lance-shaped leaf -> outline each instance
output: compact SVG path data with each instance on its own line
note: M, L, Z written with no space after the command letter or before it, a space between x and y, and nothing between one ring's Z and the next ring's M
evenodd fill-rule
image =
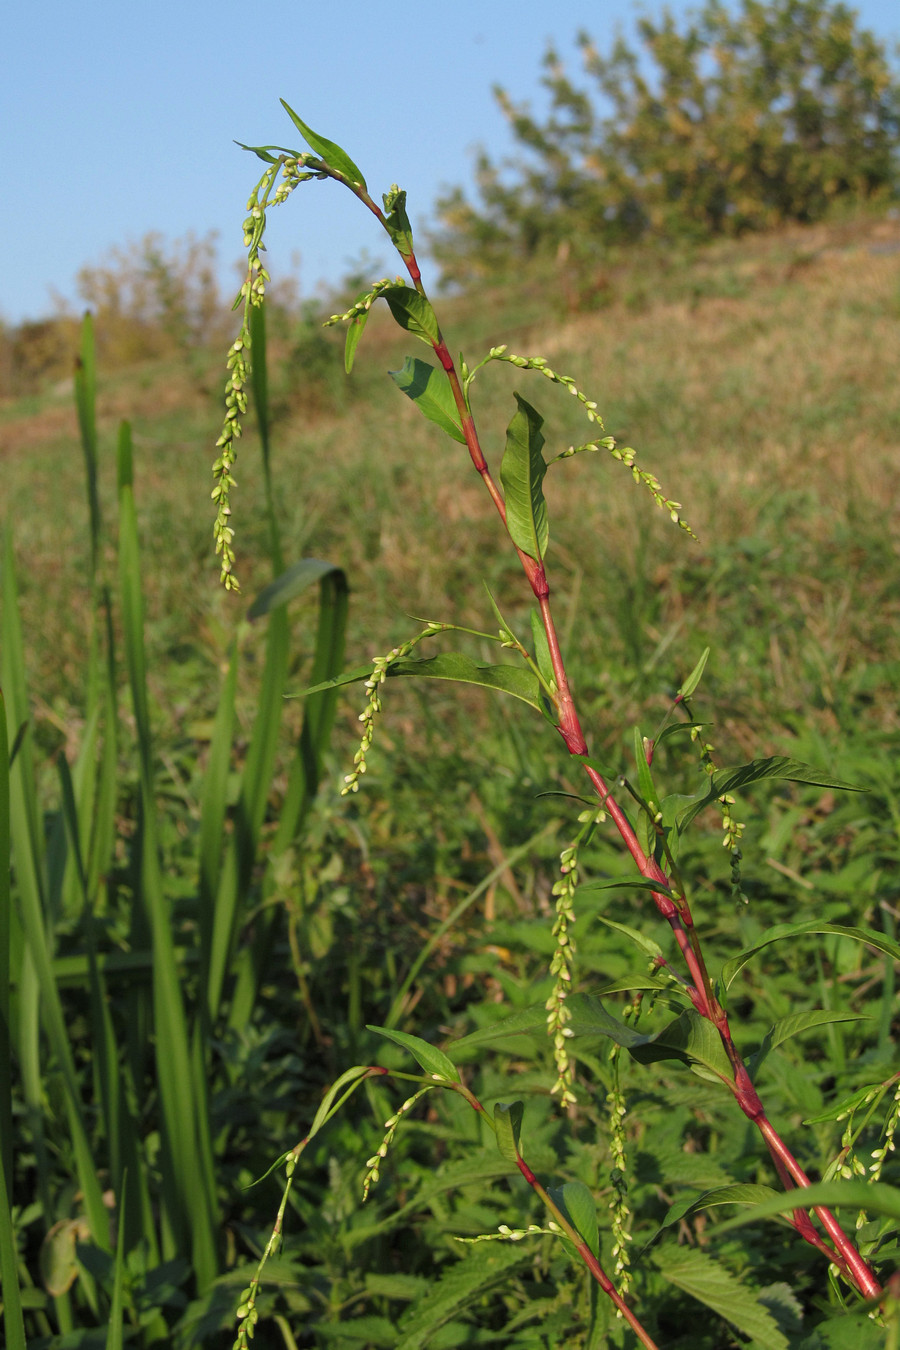
M460 1082L459 1073L452 1061L442 1051L416 1036L379 1026L369 1025L367 1029L394 1042L410 1052L416 1059L424 1071L431 1075L454 1082Z
M328 575L335 574L342 585L346 587L346 578L342 570L333 564L317 559L308 558L299 560L290 566L262 590L249 608L247 616L252 621L286 604L310 585Z
M595 1257L599 1257L599 1230L595 1200L587 1186L581 1181L571 1181L558 1188L552 1188L549 1193L554 1201L563 1211Z
M509 665L480 665L462 653L443 653L427 659L403 658L392 662L387 671L388 677L410 677L433 678L472 684L505 693L520 699L542 713L546 713L538 679L530 669ZM297 697L302 697L367 679L373 671L370 664L354 668L338 676L300 691Z
M399 326L417 336L429 345L438 342L440 333L436 315L428 299L412 288L399 283L383 291L382 295L390 307L392 315Z
M351 185L359 185L365 192L367 188L365 180L359 168L340 146L313 132L298 116L282 98L280 102L303 137L311 148L329 167L337 172Z
M570 1014L567 1028L576 1039L582 1037L588 1040L603 1037L625 1048L638 1062L647 1063L662 1060L677 1060L689 1065L703 1077L731 1082L731 1066L713 1026L691 1010L682 1014L658 1032L645 1035L608 1013L598 998L586 995L573 995L565 1002ZM546 1032L546 1011L541 1003L454 1042L453 1051L457 1058L483 1046L515 1036Z
M683 803L677 811L676 822L680 830L684 829L698 813L723 795L766 779L779 779L817 786L853 791L865 791L856 785L832 777L814 767L797 760L782 756L775 756L717 770L708 781L708 786L693 796L682 798Z
M538 560L544 556L549 540L549 521L542 485L547 466L542 454L544 439L541 432L543 420L539 413L516 393L518 409L507 430L506 445L500 472L505 498L508 531L514 543L525 554Z
M678 692L678 699L687 699L694 693L700 682L710 654L710 648L706 647L697 664Z
M388 672L388 676L412 676L441 679L477 685L509 694L527 703L538 711L545 712L537 677L528 668L509 665L480 665L462 653L442 653L427 659L406 658L394 662Z
M727 989L744 965L767 946L784 939L810 933L835 935L849 938L869 946L896 961L900 961L900 944L873 930L826 923L813 919L794 924L777 925L766 931L761 941L741 953L726 963L722 970L722 979Z
M394 244L402 256L407 257L413 253L413 243L412 228L406 210L406 191L401 189L395 184L383 197L385 216L384 225Z
M440 427L458 442L465 444L465 437L460 424L459 413L450 387L444 374L426 362L414 358L406 357L402 369L389 373L399 389L409 397L426 417Z
M522 1101L515 1101L511 1103L496 1103L494 1110L497 1146L502 1156L509 1161L515 1163L519 1156L519 1141L524 1110Z
M844 1180L814 1183L808 1187L793 1188L785 1194L776 1194L753 1208L706 1231L712 1237L745 1225L795 1210L800 1202L805 1210L820 1207L834 1208L843 1207L850 1211L863 1209L870 1213L883 1215L895 1221L900 1221L900 1190L882 1182L868 1182L861 1179Z
M299 157L300 152L288 148L275 145L259 146L250 146L238 141L234 141L240 148L254 154L263 161L272 164L277 164L278 160L273 152L295 158Z
M866 1014L858 1014L832 1011L827 1010L811 1010L791 1015L776 1022L766 1034L759 1048L748 1061L748 1068L754 1082L762 1065L770 1052L792 1037L808 1030L831 1024L865 1019Z
M681 1197L671 1205L660 1227L660 1231L697 1212L727 1204L736 1204L755 1205L782 1193L762 1184L736 1183L722 1186L709 1190L696 1197Z
M354 362L355 354L371 310L365 309L355 314L349 322L345 343L345 352L344 356L345 372L350 375Z
M557 688L547 636L539 611L533 607L530 614L535 660L541 675L550 689L555 693Z

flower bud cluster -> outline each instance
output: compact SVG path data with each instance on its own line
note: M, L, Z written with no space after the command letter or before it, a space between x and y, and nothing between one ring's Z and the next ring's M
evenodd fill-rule
M497 1233L483 1234L472 1238L458 1237L454 1240L462 1243L473 1244L488 1241L508 1241L517 1242L529 1236L540 1235L547 1235L558 1236L561 1231L558 1225L550 1221L547 1229L535 1224L530 1224L524 1229L514 1229L505 1224L499 1225Z
M614 1277L620 1296L625 1297L631 1282L627 1244L634 1240L628 1229L631 1213L627 1197L627 1170L626 1139L624 1121L627 1110L619 1079L620 1046L613 1046L610 1056L613 1068L613 1086L605 1098L609 1111L609 1140L612 1163L610 1174L612 1197L609 1202L613 1243Z
M379 690L387 677L391 666L395 661L409 655L419 642L442 631L444 627L441 623L430 622L423 631L407 642L393 649L384 656L376 656L373 660L373 668L364 685L369 698L358 720L363 724L363 732L359 747L355 753L353 770L345 776L341 795L357 792L361 776L367 771L367 756L373 741L375 721L382 708Z
M214 525L215 553L222 556L221 579L226 589L240 589L237 580L233 573L234 553L232 546L233 531L230 526L230 488L236 485L232 470L236 457L236 442L242 431L240 418L247 410L246 384L249 378L249 334L243 332L232 345L227 360L228 377L225 388L226 413L223 428L216 443L219 454L213 467L216 484L210 495L218 507Z
M884 1129L884 1141L881 1147L872 1150L872 1163L869 1169L871 1181L879 1180L885 1163L889 1155L896 1150L895 1136L900 1120L900 1082L898 1082L889 1114Z
M549 971L555 979L554 987L545 1004L548 1035L552 1038L557 1076L550 1094L559 1096L562 1107L574 1106L577 1100L574 1091L574 1066L568 1052L568 1042L573 1034L567 1023L572 1019L566 1000L571 990L575 957L577 950L571 931L575 924L574 896L578 881L578 849L597 825L605 819L605 812L590 808L578 815L581 830L573 843L562 850L559 864L560 878L554 883L551 893L555 898L556 916L552 931L556 944Z
M398 277L393 279L384 278L375 283L370 291L358 299L345 313L332 315L325 322L323 326L327 327L351 321L369 311L375 300L386 291L403 284L402 278Z
M241 418L247 411L247 387L250 376L250 306L262 306L269 276L260 259L266 225L266 207L285 199L277 194L271 204L269 199L281 161L266 170L247 202L248 214L243 223L243 242L248 251L246 275L235 305L243 301L242 326L238 337L230 348L227 363L228 376L225 387L225 418L216 446L219 453L213 467L215 486L211 495L218 509L214 526L215 554L221 557L221 580L226 589L238 591L240 587L233 570L235 559L232 543L234 532L230 524L230 489L237 484L232 472L237 455L236 443L242 432Z
M603 424L596 401L590 400L577 386L573 378L554 371L543 357L526 357L509 353L506 344L492 348L490 354L490 358L503 360L521 369L535 370L552 382L560 385L579 401L585 409L588 419L603 428Z
M745 829L745 823L735 819L732 812L735 801L734 797L728 794L723 794L717 800L722 815L723 847L730 851L732 897L736 903L747 904L749 899L742 889L742 876L741 871L742 851L739 844ZM717 770L713 756L714 744L703 739L702 729L698 724L691 727L691 740L698 746L702 767L711 779Z
M396 1113L385 1122L386 1134L375 1155L368 1159L366 1163L367 1170L363 1184L363 1202L365 1202L372 1186L378 1184L381 1164L386 1157L395 1132L401 1120L425 1094L432 1090L431 1085L422 1088L402 1104Z

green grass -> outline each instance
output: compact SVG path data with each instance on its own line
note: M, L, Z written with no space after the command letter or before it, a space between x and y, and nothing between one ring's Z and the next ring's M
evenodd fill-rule
M307 1131L325 1084L356 1062L411 1066L364 1029L385 1022L438 1042L546 998L555 856L576 828L566 801L537 793L581 790L563 751L537 719L479 693L391 681L362 793L338 797L359 734L360 686L344 691L314 806L297 771L304 702L280 697L317 680L317 591L252 624L246 607L272 576L272 545L256 436L241 441L234 522L244 598L227 597L214 580L209 466L219 418L215 357L187 373L163 363L97 380L98 574L109 582L115 670L106 674L78 429L71 401L52 394L2 409L7 540L16 564L4 564L4 691L13 727L32 719L13 771L14 888L35 966L12 961L16 1154L11 1187L30 1335L103 1324L113 1296L138 1343L231 1343L233 1310L271 1228L279 1196L274 1180L242 1190ZM865 796L761 784L741 799L748 906L736 909L715 822L692 834L682 861L715 970L772 924L810 918L895 932L900 824L900 530L896 510L899 255L872 251L888 224L866 220L711 249L692 259L622 261L597 313L553 313L560 286L537 275L514 292L448 301L440 319L450 342L474 359L495 342L545 357L597 399L608 429L679 499L700 540L693 544L652 509L619 465L579 456L548 478L552 570L562 634L594 754L617 771L628 764L633 723L650 733L705 645L713 651L697 704L721 763L786 752L867 788ZM380 375L410 349L374 314L349 389L283 361L309 334L269 334L276 521L284 562L315 556L341 567L350 581L346 666L358 665L418 630L412 615L492 629L482 577L510 621L528 630L515 559L500 549L493 511L467 461ZM453 1240L540 1218L506 1174L463 1103L436 1099L400 1133L373 1198L360 1209L359 1178L402 1094L372 1082L304 1154L287 1208L285 1253L270 1266L260 1309L304 1345L396 1345L399 1319L414 1344L416 1306L461 1252ZM762 1071L767 1103L818 1174L839 1148L842 1125L799 1123L893 1069L896 1028L892 963L845 940L803 938L748 965L732 996L746 1050L787 1014L820 1008L868 1015L869 1022L840 1022L774 1050ZM667 1201L728 1181L770 1181L762 1155L729 1102L671 1064L655 1075L623 1062L638 1247L664 1219ZM551 1241L470 1249L511 1265L503 1297L477 1285L433 1313L434 1344L619 1344L618 1333ZM525 1097L529 1162L608 1195L606 1043L583 1047L584 1103L577 1138L546 1099L549 1049L538 1036L492 1054L478 1069L481 1100ZM719 1238L714 1255L778 1304L791 1337L828 1296L821 1263L782 1227ZM586 891L578 929L581 976L606 985L644 968L640 955L590 916L634 924L667 948L671 936L641 892ZM517 389L555 419L556 451L585 438L572 399L520 372L490 367L474 385L474 406L495 462ZM48 1228L88 1216L93 1239L75 1284L53 1298L42 1288L38 1252ZM656 1259L641 1262L639 1293L662 1345L682 1345L690 1303ZM106 1173L128 1174L128 1251L103 1236ZM583 865L595 877L625 874L621 855L606 838L592 842ZM875 1216L866 1235L891 1269L896 1241ZM305 801L297 842L278 832L287 801ZM658 773L676 784L684 761L662 752ZM703 1346L733 1345L724 1323L709 1324ZM256 1343L292 1344L271 1319Z

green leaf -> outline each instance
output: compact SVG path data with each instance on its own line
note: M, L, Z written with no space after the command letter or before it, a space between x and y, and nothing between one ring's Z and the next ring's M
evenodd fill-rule
M758 1350L788 1350L788 1341L769 1312L760 1303L755 1293L717 1261L699 1250L670 1244L653 1254L653 1260L666 1280L706 1305L746 1336L751 1337Z
M866 790L855 785L830 777L822 771L795 759L782 756L776 756L763 759L757 759L742 765L724 768L715 772L709 779L709 787L686 799L687 804L679 810L676 818L679 828L683 830L696 816L700 811L723 795L766 779L778 779L843 790L860 792Z
M840 1314L819 1323L809 1335L794 1343L795 1350L885 1350L885 1331L874 1323L868 1313L862 1312L855 1314Z
M357 1085L369 1072L370 1065L359 1065L348 1068L329 1089L319 1106L307 1136L308 1141L312 1139L319 1131L326 1122L332 1112L332 1108L340 1092L350 1085ZM273 1167L278 1165L283 1159L282 1157Z
M863 1209L872 1214L880 1214L895 1221L900 1221L900 1190L881 1182L868 1182L861 1180L816 1182L808 1187L795 1188L788 1192L774 1195L751 1210L726 1221L707 1231L707 1236L712 1237L745 1225L801 1208L808 1210L818 1207L835 1208L843 1207L853 1210Z
M344 360L345 372L350 375L354 363L355 355L372 307L357 312L349 322L346 336Z
M421 1350L435 1342L434 1333L461 1312L476 1299L480 1299L495 1288L506 1283L512 1270L518 1266L532 1265L534 1254L518 1244L496 1242L480 1244L463 1260L447 1266L440 1279L430 1285L428 1292L405 1313L399 1324L396 1350Z
M388 304L394 318L400 327L412 333L430 345L439 342L440 334L437 318L428 299L413 288L398 284L383 291L382 296Z
M255 620L286 604L313 583L332 573L337 573L344 577L342 570L333 564L317 559L307 558L298 561L290 566L262 590L253 602L247 613L248 619Z
M707 1191L694 1198L682 1197L671 1205L661 1225L661 1231L694 1213L726 1204L757 1204L781 1193L770 1187L757 1184L730 1184Z
M367 192L367 186L361 171L340 146L313 132L298 116L282 98L280 102L311 149L332 169L341 175L350 185L358 185Z
M385 214L384 225L400 255L408 258L413 252L413 243L412 228L406 210L406 192L393 184L390 191L383 195Z
M659 944L640 931L601 915L597 917L608 927L625 935L647 956L652 960L661 960L664 954ZM641 882L657 890L657 884L641 879ZM632 884L637 884L633 882L624 883L608 883L609 885ZM593 883L585 883L586 888Z
M584 882L576 886L576 893L581 891L611 889L636 889L661 894L673 899L678 899L677 893L662 883L641 877L637 878L628 877ZM613 925L631 933L636 931L627 929L625 925Z
M518 409L507 430L506 445L500 472L505 498L509 534L515 544L524 554L538 560L543 557L549 542L549 521L542 485L547 466L542 454L544 439L541 432L543 420L536 410L516 393Z
M830 924L813 919L798 923L778 925L768 930L762 940L730 960L722 969L721 977L727 989L744 965L762 950L776 942L808 933L825 934L848 937L871 947L896 961L900 961L900 944L873 930Z
M792 1037L810 1029L839 1022L866 1020L866 1015L825 1010L812 1010L806 1012L795 1014L779 1020L769 1029L760 1046L753 1056L749 1066L752 1077L755 1081L762 1064L770 1052Z
M397 387L418 406L424 416L439 426L456 441L465 444L465 436L462 430L458 410L450 387L444 374L428 363L414 358L406 357L402 369L389 372Z
M510 625L500 610L492 593L486 582L484 582L485 589L487 593L492 610L497 621L499 633L501 637L505 634L508 634L511 640L519 641Z
M527 703L539 711L544 712L539 682L533 672L525 667L506 665L479 665L463 653L442 653L427 659L405 658L394 662L388 671L388 676L409 676L440 679L473 684L506 693Z
M648 806L655 806L658 810L660 798L655 786L650 767L647 761L643 738L639 726L634 726L633 731L633 740L635 761L638 774L638 783L640 796Z
M551 1193L556 1203L563 1201L561 1205L571 1222L594 1256L599 1258L599 1231L595 1201L591 1192L585 1184L577 1180L565 1183L561 1188L554 1189Z
M519 1143L524 1107L520 1100L508 1104L499 1102L495 1104L494 1113L497 1145L502 1157L515 1164L519 1156Z
M879 1082L864 1085L848 1097L832 1104L826 1109L814 1116L804 1119L802 1124L806 1126L832 1120L838 1120L854 1112L869 1100L885 1090L883 1083Z
M530 615L535 660L541 675L550 689L555 693L557 688L546 632L538 609L532 608Z
M694 1011L686 1011L660 1032L626 1047L633 1058L642 1063L649 1063L664 1059L678 1059L688 1064L701 1077L730 1084L732 1080L731 1066L719 1036L711 1024ZM574 1027L574 1020L569 1025Z
M694 693L700 682L710 654L710 648L706 647L697 664L678 691L678 698L685 701Z
M368 1025L366 1029L389 1039L412 1053L424 1071L429 1075L454 1082L460 1082L459 1073L454 1064L442 1051L416 1036L379 1026Z
M571 1017L566 1026L576 1038L593 1039L603 1037L623 1047L639 1062L648 1063L663 1060L678 1060L691 1066L701 1076L730 1083L731 1067L715 1029L695 1012L687 1011L656 1033L644 1034L608 1013L598 998L586 995L572 995L565 1001ZM475 1049L516 1036L546 1033L546 1010L542 1004L537 1004L456 1041L452 1046L455 1057L464 1055Z
M293 158L299 157L299 151L275 145L259 146L250 146L238 141L234 141L240 148L254 154L263 161L270 164L276 164L279 160L271 152L275 151Z

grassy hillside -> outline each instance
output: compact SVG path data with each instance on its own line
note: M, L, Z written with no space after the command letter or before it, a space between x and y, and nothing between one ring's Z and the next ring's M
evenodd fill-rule
M715 688L729 710L768 719L825 709L865 691L872 717L888 717L896 606L897 521L893 506L900 427L896 382L900 344L900 226L894 220L866 220L717 246L692 256L645 255L603 268L596 280L602 309L571 314L565 279L532 277L517 291L446 301L441 316L451 342L472 359L500 340L523 354L542 354L597 399L608 432L631 446L682 504L699 540L695 544L654 516L620 470L593 457L578 457L550 479L556 587L577 590L570 621L578 639L579 683L641 698L677 679L681 642L712 645ZM498 582L515 567L496 547L491 508L462 451L449 449L383 375L407 350L381 314L373 322L352 378L343 376L337 338L330 373L319 350L311 380L302 363L287 365L292 336L272 342L277 408L275 467L288 558L317 555L345 565L354 588L350 649L355 662L407 635L409 613L479 625L486 609L479 580ZM136 447L136 483L158 667L215 656L241 607L218 593L209 552L208 463L218 417L219 353L209 353L191 370L174 360L99 379L99 420L106 450L100 478L107 502L113 491L112 447L119 418L131 419ZM79 613L87 553L85 493L70 389L63 383L44 395L1 407L5 504L24 578L24 612L37 685L62 719L78 693ZM566 396L495 366L476 386L476 406L498 456L515 386L564 426L557 450L586 433ZM263 531L256 446L251 434L242 442L235 522L244 594L250 598L267 575L257 549Z

